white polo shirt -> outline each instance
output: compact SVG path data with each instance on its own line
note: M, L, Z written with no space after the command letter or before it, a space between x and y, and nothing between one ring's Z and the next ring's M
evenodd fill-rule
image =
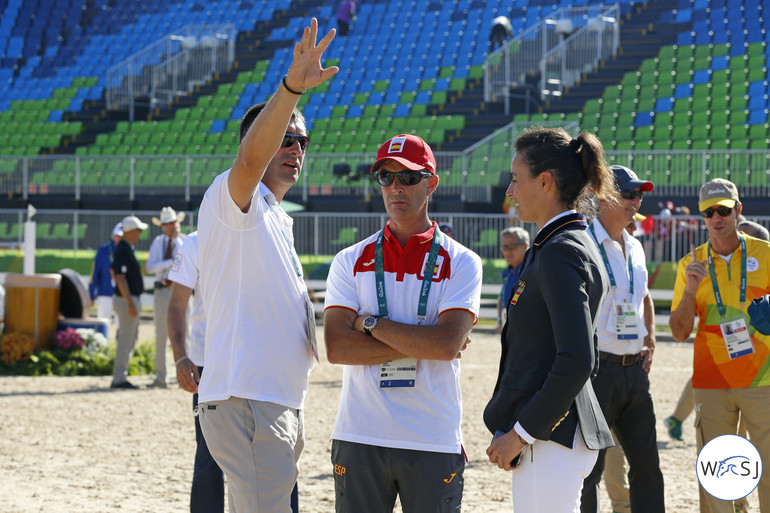
M168 279L194 290L193 303L190 319L191 324L190 341L188 356L195 366L203 367L204 363L205 310L203 304L202 295L198 280L199 276L198 263L198 242L197 231L188 235L175 257L174 262L168 274Z
M312 364L312 353L307 338L306 288L298 258L293 247L293 220L276 204L271 207L268 202L275 203L275 197L262 182L254 195L248 212L243 213L230 196L228 185L229 170L217 177L207 191L200 207L198 238L199 246L200 281L206 316L205 370L199 388L200 403L236 397L271 402L291 408L302 408Z
M417 361L416 386L408 388L379 388L380 365L344 365L342 390L332 438L375 446L459 454L462 441L461 422L460 360L445 361L422 359ZM477 318L479 310L482 270L480 257L448 236L443 236L428 300L425 325L437 325L439 314L452 309L468 310ZM417 324L418 297L422 286L423 269L426 264L436 224L425 233L412 236L403 250L386 225L383 245L384 261L384 280L389 318L402 323ZM379 313L375 286L374 251L377 233L340 252L333 260L327 281L325 308L342 307L360 313Z
M618 355L639 353L643 349L644 338L648 333L644 323L644 310L643 301L648 292L648 274L644 252L641 243L624 230L622 234L627 256L630 253L634 279L634 292L632 300L637 314L637 325L639 329L639 337L635 339L619 339L616 334L615 327L615 318L613 314L614 302L630 295L630 284L627 258L624 254L621 246L610 237L597 217L592 224L596 238L604 247L616 282L617 287L610 287L599 316L597 328L598 344L598 350Z

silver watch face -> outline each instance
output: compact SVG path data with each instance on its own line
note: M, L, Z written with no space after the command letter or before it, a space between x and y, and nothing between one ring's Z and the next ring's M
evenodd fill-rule
M372 316L369 316L364 319L363 324L364 329L368 332L369 331L375 327L376 327L377 323L377 318Z

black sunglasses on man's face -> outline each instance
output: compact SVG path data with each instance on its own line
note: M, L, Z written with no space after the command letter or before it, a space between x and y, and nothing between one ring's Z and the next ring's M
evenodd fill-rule
M643 199L644 191L638 190L623 190L619 193L621 197L626 200L631 200L637 197L641 200Z
M702 217L711 219L716 212L719 216L723 218L728 217L732 212L732 207L718 206L720 207L710 208L701 212Z
M309 143L309 139L307 136L288 133L285 134L282 141L281 147L287 148L291 147L299 140L300 147L303 152L306 151L307 147Z
M383 186L388 186L392 184L397 177L399 181L403 186L412 186L417 184L424 178L431 177L433 174L423 171L406 171L396 172L380 171L376 173L376 179L379 184Z

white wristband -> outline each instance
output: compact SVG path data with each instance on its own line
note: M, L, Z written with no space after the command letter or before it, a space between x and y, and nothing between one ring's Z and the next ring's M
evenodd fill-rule
M185 356L182 357L175 362L175 366L176 366L182 361L186 359L189 360L189 357L185 355Z

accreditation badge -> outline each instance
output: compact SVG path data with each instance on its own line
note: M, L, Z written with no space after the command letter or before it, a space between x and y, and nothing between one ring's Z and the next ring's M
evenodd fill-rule
M417 366L417 359L413 357L406 357L399 359L385 362L380 365L380 375L379 373L380 388L414 387L416 382Z
M754 348L750 337L745 318L741 315L735 317L723 319L720 323L720 328L722 332L728 354L731 359L754 353Z
M635 340L639 338L639 332L638 319L634 305L631 301L623 300L615 300L613 303L613 315L616 335L619 340Z

